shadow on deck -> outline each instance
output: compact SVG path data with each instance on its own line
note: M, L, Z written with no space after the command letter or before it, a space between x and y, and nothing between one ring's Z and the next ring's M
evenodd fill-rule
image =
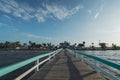
M80 61L75 57L67 51L65 50L62 51L62 52L58 54L55 58L52 59L48 62L41 68L40 69L39 71L34 73L28 80L105 80L105 78L91 68L87 65L84 63Z

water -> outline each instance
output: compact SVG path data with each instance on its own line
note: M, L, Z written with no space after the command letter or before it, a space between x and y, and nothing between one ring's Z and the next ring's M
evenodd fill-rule
M108 50L104 51L84 51L84 53L95 56L100 57L100 58L108 60L115 63L120 64L120 50ZM109 79L110 78L112 80L115 78L115 80L120 80L120 71L116 69L101 63L99 63L99 67L96 69L100 68L102 74L103 73L106 77L106 73ZM92 62L93 64L97 64L96 63L95 61L89 61ZM88 58L88 60L89 60L89 59ZM104 73L104 71L105 71L105 72Z
M33 57L44 53L45 52L47 51L38 51L40 50L33 51L29 50L19 51L20 50L15 51L11 50L12 51L0 51L0 68L13 64L27 59ZM83 51L86 53L90 55L96 56L102 58L109 60L113 62L115 62L119 64L120 64L120 50L109 50L105 51ZM30 68L27 67L29 66L26 66L22 68L24 70L21 70L21 69L17 71L7 75L7 78L6 76L1 79L0 77L0 80L11 80L15 78L17 76L21 74ZM32 65L31 63L29 67L33 66L35 64L33 63ZM20 74L17 74L18 73ZM13 76L14 75L16 76ZM11 77L12 76L14 77Z
M34 51L30 50L23 50L25 51L19 50L15 51L11 50L9 51L0 51L0 68L3 67L16 63L30 58L44 53L44 52L48 52L47 51L43 51L37 50Z
M13 51L15 50L10 50L8 51L0 51L0 68L5 67L9 65L17 63L25 60L35 56L40 55L46 52L47 52L49 51L44 51L36 50L32 51L34 50L19 50ZM10 73L5 75L5 76L0 77L0 80L12 80L20 75L35 65L35 62L29 64L28 65L14 71ZM27 77L31 76L34 72L33 70L29 75L28 74L26 78L25 76L25 80L26 80Z
M15 51L11 50L12 51L0 51L0 68L5 66L19 62L27 59L41 54L45 52L47 51L34 50L36 51L29 50L27 50L21 51L23 50L19 51L20 50ZM98 56L98 57L106 59L116 63L120 64L120 50L108 50L104 51L83 51L86 53L91 55Z
M85 51L85 53L95 56L105 59L106 59L113 62L120 64L120 50L108 50L106 51Z

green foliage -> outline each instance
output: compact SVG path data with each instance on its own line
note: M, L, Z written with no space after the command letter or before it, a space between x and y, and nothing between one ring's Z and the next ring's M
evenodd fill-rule
M104 51L107 47L106 44L107 43L99 43L99 44Z

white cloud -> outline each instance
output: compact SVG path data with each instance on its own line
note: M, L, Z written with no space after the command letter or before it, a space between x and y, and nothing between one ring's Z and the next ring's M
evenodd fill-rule
M48 18L55 18L61 20L65 19L69 17L74 14L80 10L80 8L83 8L83 5L82 7L79 5L71 9L69 9L63 6L57 5L50 5L46 4L46 5L43 4L44 9L39 7L40 8L32 8L32 7L21 4L19 4L13 0L1 0L0 5L0 11L2 11L8 14L12 14L13 16L18 17L22 19L27 20L35 19L39 22L43 22Z
M88 13L91 14L92 12L92 10L88 10Z
M0 22L0 27L3 26L5 26L7 24Z
M94 17L96 20L98 16L99 16L100 12L97 12Z
M12 18L7 15L3 15L5 18L10 19Z
M0 22L0 26L4 24Z
M33 34L27 33L22 33L19 35L25 37L29 38L40 39L47 40L51 40L53 38L47 37L45 37Z
M46 7L49 13L50 14L51 14L55 17L61 20L65 18L69 15L66 9L67 8L55 6L51 6L47 5Z
M104 5L103 3L100 7L100 8L97 12L94 17L94 19L97 19L101 12L102 12Z
M66 19L67 18L79 11L80 8L83 8L80 6L79 5L71 9L70 10L63 6L53 5L45 5L45 6L47 10L47 14L52 14L52 16L60 20Z
M14 31L18 31L20 29L15 28L11 29Z

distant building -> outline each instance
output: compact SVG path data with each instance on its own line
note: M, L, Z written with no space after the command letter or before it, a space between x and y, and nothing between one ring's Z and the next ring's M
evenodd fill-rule
M20 47L16 47L15 49L22 49Z

